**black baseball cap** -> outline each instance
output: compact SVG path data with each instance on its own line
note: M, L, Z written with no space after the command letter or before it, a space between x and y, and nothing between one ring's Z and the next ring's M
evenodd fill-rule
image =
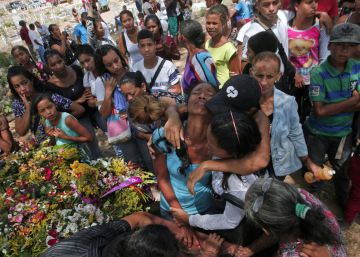
M227 81L225 83L221 89L214 97L207 101L206 106L213 115L231 111L242 112L247 111L254 107L258 108L261 95L261 88L257 80L253 78L248 75L237 75L232 77Z

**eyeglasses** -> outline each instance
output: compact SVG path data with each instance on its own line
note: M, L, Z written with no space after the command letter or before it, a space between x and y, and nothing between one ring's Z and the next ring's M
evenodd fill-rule
M270 189L273 179L274 178L266 178L262 186L262 194L255 199L252 209L255 213L258 213L261 208L263 204L265 193Z

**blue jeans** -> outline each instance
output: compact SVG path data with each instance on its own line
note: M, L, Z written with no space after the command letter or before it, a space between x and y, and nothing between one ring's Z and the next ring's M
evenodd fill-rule
M333 178L334 185L335 189L335 193L339 203L342 207L345 206L346 199L348 194L349 186L350 181L346 173L345 165L344 165L349 158L351 153L352 148L351 143L351 134L346 137L345 142L342 153L341 158L337 159L335 157L337 153L342 138L338 137L332 137L312 134L305 126L304 129L304 134L305 138L308 148L309 156L312 160L314 162L319 165L323 165L325 161L325 156L327 153L328 158L336 173ZM316 182L315 187L321 188L324 183L322 182Z
M37 51L41 60L41 62L45 64L44 54L45 52L45 48L42 46L38 46L38 47Z

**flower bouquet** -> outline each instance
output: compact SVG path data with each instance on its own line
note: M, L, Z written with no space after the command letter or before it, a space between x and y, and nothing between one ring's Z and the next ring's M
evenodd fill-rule
M39 256L49 247L61 240L87 227L118 219L133 212L145 209L144 204L151 199L149 186L155 183L153 174L142 170L132 164L116 158L102 159L88 163L79 161L80 153L74 148L68 148L60 149L49 146L45 143L39 149L27 147L25 151L20 151L7 157L4 165L0 170L0 248L4 256Z

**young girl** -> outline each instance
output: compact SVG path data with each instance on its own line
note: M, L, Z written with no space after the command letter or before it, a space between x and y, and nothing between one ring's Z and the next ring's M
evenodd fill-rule
M214 159L240 158L254 151L260 143L261 138L259 130L254 120L248 115L244 113L231 112L215 115L207 131L207 139L209 149ZM224 212L220 214L194 215L189 215L181 209L172 208L172 213L176 219L178 219L193 226L208 230L228 230L228 236L224 239L234 243L242 243L242 235L238 235L239 226L245 215L245 210L229 202L226 203ZM212 172L212 186L214 191L220 196L226 192L244 202L246 193L251 184L256 180L256 176L252 174L246 176L242 176L232 173Z
M128 10L123 10L120 14L120 18L122 23L123 29L124 29L119 36L118 43L121 54L128 57L128 61L129 67L131 67L136 63L143 59L143 58L139 51L137 39L138 34L139 30L137 26L135 24L133 14Z
M168 35L164 35L160 20L159 19L156 15L153 14L151 15L146 16L145 22L144 24L146 28L147 29L153 33L156 45L156 55L168 60L180 60L180 53L178 49L177 45L175 41L172 37Z
M35 112L45 119L45 130L48 135L56 137L56 145L77 144L91 141L92 137L89 131L83 126L79 122L75 117L70 114L65 112L61 112L57 111L56 106L52 99L49 95L41 94L34 99L33 106Z
M224 8L219 5L217 5L210 8L206 15L206 30L211 37L211 39L206 42L205 46L206 50L208 50L215 62L217 70L217 77L220 83L220 87L229 79L230 75L235 75L239 73L237 51L234 45L230 41L229 43L227 39L224 35L223 31L225 28L227 22L227 18L228 14L225 12Z
M83 86L86 92L89 91L92 93L87 96L87 100L86 102L89 107L96 107L97 99L95 95L96 79L98 77L98 73L96 69L95 62L95 52L93 48L89 45L85 44L86 45L79 45L77 49L76 55L81 65L85 69L83 80ZM97 109L96 109L90 117L95 121L97 126L104 132L107 132L106 120L102 117Z
M288 31L289 59L296 69L295 82L295 86L297 89L295 94L299 107L299 111L302 121L309 113L310 107L310 103L307 96L308 94L307 89L310 84L310 74L311 70L325 60L329 54L328 48L329 38L325 28L321 28L319 22L315 16L318 4L316 0L296 0L292 7L296 14L294 18L289 23Z
M28 49L23 46L19 45L19 46L12 47L11 54L19 64L20 65L33 74L41 81L45 82L47 81L49 77L48 72L45 71L45 68L43 63L39 61L37 62L35 61L28 50Z

